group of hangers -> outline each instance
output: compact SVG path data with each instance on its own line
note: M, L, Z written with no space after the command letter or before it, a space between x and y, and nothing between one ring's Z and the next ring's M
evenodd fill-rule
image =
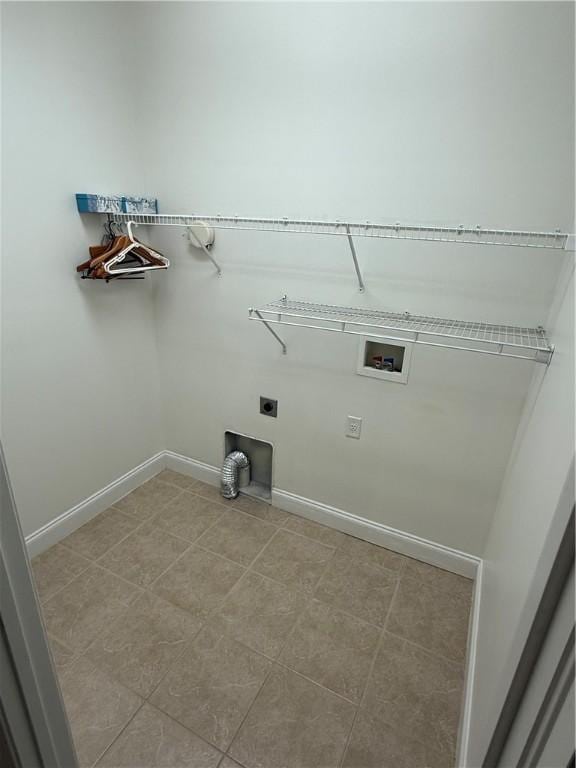
M138 225L133 222L127 222L127 235L120 231L114 232L114 222L109 221L105 227L106 233L101 244L89 247L90 259L77 267L77 272L83 272L82 279L104 279L108 281L112 279L143 279L145 272L160 269L167 269L170 265L168 258L149 246L142 243L135 238L131 228Z

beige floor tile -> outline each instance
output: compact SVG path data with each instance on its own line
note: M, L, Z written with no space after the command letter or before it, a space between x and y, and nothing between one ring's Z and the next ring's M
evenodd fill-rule
M334 553L334 549L300 535L284 530L279 530L252 566L253 570L289 586L309 592L313 590Z
M334 694L308 681L289 670L277 667L266 682L238 733L229 751L230 755L249 768L279 767L286 768L335 768L339 764L353 720L355 707Z
M431 744L426 744L418 740L406 729L390 726L383 722L378 709L361 708L354 725L343 763L343 768L454 768L453 756L436 752Z
M211 620L212 625L247 646L271 658L275 658L286 641L287 636L305 605L305 599L301 593L248 571L228 596Z
M92 766L114 740L142 704L141 698L125 688L102 671L97 669L88 659L81 657L65 672L61 679L61 688L81 768Z
M69 583L90 565L89 561L59 544L55 545L32 560L32 567L36 588L41 601L43 602Z
M315 596L322 601L375 625L383 626L385 622L398 581L397 576L394 572L369 564L359 563L338 552L330 563L315 592Z
M407 557L405 566L402 575L421 581L435 588L443 590L454 594L458 593L464 598L471 600L474 586L473 580L461 576L450 572Z
M165 469L155 476L155 479L165 482L178 487L181 489L189 490L199 482L196 479L170 469Z
M98 763L99 768L215 768L222 756L220 752L160 711L146 703Z
M212 485L199 481L198 480L192 489L191 489L194 493L212 501L223 504L227 503L225 499L221 496L220 489L220 485Z
M163 482L156 477L154 477L114 504L114 506L122 511L136 516L142 520L149 518L158 512L181 492L181 488L171 484Z
M224 511L221 506L196 495L185 491L165 506L158 514L153 517L151 522L169 533L192 542L200 536L209 528L223 515Z
M346 538L345 534L328 527L295 515L291 515L284 524L285 529L317 541L328 546L337 547L343 544Z
M60 674L75 660L76 656L75 652L68 648L54 637L48 636L48 641L54 662L58 673Z
M382 567L392 571L399 572L402 568L408 559L404 556L366 541L347 535L339 547L339 552L345 554L357 562L360 563Z
M165 573L151 587L153 592L181 608L188 611L194 616L203 619L220 604L245 571L242 567L218 556L193 546Z
M288 640L280 657L279 661L314 681L356 703L360 701L381 632L377 628L362 621L344 614L318 601L314 600L309 603Z
M389 631L413 642L432 652L457 662L461 662L465 659L467 642L470 601L468 597L439 590L424 583L407 577L402 577L390 615L387 627Z
M87 655L96 665L105 669L119 682L145 698L149 696L165 674L170 664L175 661L183 650L186 642L191 640L201 627L201 622L167 602L149 593L144 593L122 617L89 648Z
M190 544L169 534L149 523L140 527L109 551L100 559L99 564L127 580L142 587L147 587L162 573L188 548Z
M62 541L64 545L87 558L94 560L99 558L113 546L135 529L140 523L137 519L114 508L106 510L78 529Z
M225 511L220 520L198 539L198 545L215 553L219 554L244 566L248 566L277 531L277 527L239 511Z
M243 768L240 764L230 758L226 756L225 756L222 761L218 767L219 768Z
M240 494L236 499L228 501L222 499L228 508L237 509L265 521L278 525L282 525L291 515L273 506L269 503L244 495Z
M186 650L151 697L150 702L223 751L228 747L269 671L271 662L230 638L206 628Z
M431 746L436 753L453 756L455 752L463 685L463 667L431 654L410 643L395 636L385 633L372 671L362 708L379 712L380 719L390 727L401 728L415 739Z
M45 603L43 607L43 615L48 632L74 652L82 651L94 640L96 636L124 612L142 591L96 565L91 566Z

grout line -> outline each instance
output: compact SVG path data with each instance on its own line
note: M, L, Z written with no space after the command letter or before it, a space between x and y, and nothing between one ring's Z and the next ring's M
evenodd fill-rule
M435 651L433 651L420 644L406 638L399 634L386 629L385 632L394 637L414 647L439 660L446 662L452 666L462 668L462 672L465 673L466 657L461 661L454 660Z
M59 543L67 549L68 551L81 556L93 563L98 562L103 557L112 549L122 542L143 525L145 521L140 521L138 525L121 538L116 541L101 555L96 558L88 557L80 553L68 544L65 543L68 537L66 537ZM104 513L101 513L83 525L87 525ZM128 519L135 520L139 519L134 515L128 515ZM83 526L81 526L69 536L81 530ZM122 510L117 510L115 507L115 511L119 511L123 514Z
M71 579L62 586L55 590L52 594L47 597L43 599L40 595L38 589L36 585L36 580L34 576L34 587L35 587L39 602L42 608L49 602L57 595L76 580L80 576L86 572L94 563L86 558L84 558L89 564L78 573L74 575ZM67 548L64 548L69 552L72 551Z
M349 747L354 729L360 712L366 698L366 694L370 681L372 677L377 658L385 635L386 629L395 599L399 589L400 578L397 578L395 588L385 620L380 632L380 636L378 640L365 682L363 691L358 704L356 712L351 725L343 752L338 765L342 766Z
M268 671L258 691L252 701L228 745L224 753L234 759L230 754L230 751L243 726L246 721L256 702L260 696L272 673L274 668L274 663L272 662Z
M283 526L278 530L284 531L290 534L303 538L320 546L325 547L328 549L331 549L335 552L338 548L337 546L328 544L325 543L299 532L288 529Z
M125 731L136 716L142 709L146 702L144 699L141 704L123 727L116 737L112 741L96 759L92 764L92 768L94 768L103 758L117 741Z
M164 673L160 678L158 682L147 696L143 697L147 703L162 684L172 669L183 657L189 644L194 642L207 625L203 622L193 636L187 639L184 643L180 653L168 664ZM155 707L163 712L159 707ZM151 706L155 706L152 703Z
M285 663L278 660L274 660L274 665L286 671L294 674L300 677L310 683L337 697L355 708L359 708L359 702L355 702L342 694L337 692L314 679L306 675L300 671L289 666Z
M337 606L331 604L316 595L316 591L324 577L324 573L321 574L318 581L311 592L297 586L280 581L266 574L261 573L252 567L274 537L274 535L256 556L249 566L243 566L236 561L232 560L224 555L214 552L199 544L197 539L192 545L211 555L222 559L232 564L245 569L245 571L257 576L277 586L281 586L302 596L308 601L313 599L344 615L357 621L359 621L380 631L383 629L383 625L378 625ZM238 582L229 591L222 599L222 602L227 599L235 588ZM326 563L325 569L327 569L332 560L332 556ZM239 578L242 579L245 577L246 573ZM396 577L396 572L389 572L394 574ZM153 585L149 585L148 589Z

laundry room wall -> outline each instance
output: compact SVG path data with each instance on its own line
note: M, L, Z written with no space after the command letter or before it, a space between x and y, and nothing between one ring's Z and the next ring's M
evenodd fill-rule
M315 3L148 3L138 19L152 65L140 89L139 112L144 133L146 189L158 195L162 212L459 224L539 230L571 228L572 119L570 11L568 4L526 3ZM221 279L203 255L189 246L178 230L158 228L149 234L174 261L165 279L156 281L155 305L168 449L215 466L222 464L226 428L274 443L274 486L472 554L482 554L531 377L543 374L533 363L417 346L406 386L356 375L357 338L300 329L278 328L289 348L286 357L262 325L248 320L248 309L281 296L347 306L374 307L454 318L534 326L545 322L563 260L560 253L540 250L356 239L367 291L359 294L346 239L253 232L218 232L213 252L224 268ZM259 414L259 395L279 399L277 420ZM345 437L346 415L363 417L360 441Z
M475 727L471 729L467 766L481 765L516 668L515 660L520 654L518 628L533 591L540 591L548 574L538 569L574 456L575 435L574 388L574 261L572 257L561 277L550 323L552 340L556 348L549 369L535 378L526 404L517 438L485 549L481 593L479 627L471 715Z
M24 534L30 534L95 493L163 448L156 347L151 296L151 281L115 283L82 281L74 268L88 256L88 244L99 242L102 234L100 217L77 214L74 192L145 194L134 90L130 83L142 66L130 41L133 22L131 3L2 3L2 154L3 158L2 403L2 438Z

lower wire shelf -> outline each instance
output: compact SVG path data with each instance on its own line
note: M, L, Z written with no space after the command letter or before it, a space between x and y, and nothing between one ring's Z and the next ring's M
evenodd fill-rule
M373 336L388 340L401 341L512 358L525 359L549 365L554 349L550 343L543 328L528 328L477 322L472 322L368 309L353 308L289 300L284 297L258 308L249 308L249 319L264 323L282 347L284 355L287 350L286 344L271 326L276 324L364 336Z

